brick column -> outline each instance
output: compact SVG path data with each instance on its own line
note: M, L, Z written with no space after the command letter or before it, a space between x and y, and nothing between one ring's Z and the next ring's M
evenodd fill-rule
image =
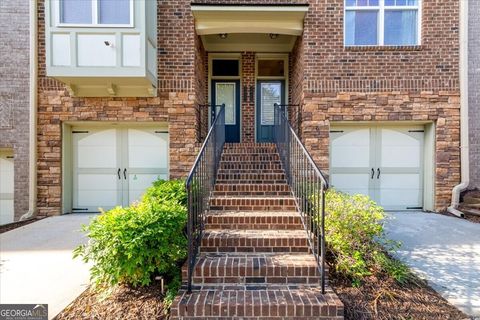
M241 117L242 121L241 126L241 142L255 142L255 71L255 54L252 52L247 52L242 54L242 73L241 96Z

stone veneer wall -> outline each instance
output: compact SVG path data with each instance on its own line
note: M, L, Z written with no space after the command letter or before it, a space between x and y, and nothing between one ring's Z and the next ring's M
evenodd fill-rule
M480 27L480 22L479 18L480 14L480 1L473 0L468 1L469 5L469 62L468 66L469 74L469 120L470 142L470 188L476 188L480 189L480 37L479 33Z
M435 155L435 210L444 210L450 202L452 187L460 181L459 125L460 118L459 111L459 102L460 98L458 92L424 92L377 92L373 93L353 92L315 94L306 94L302 118L302 139L315 160L320 167L327 172L329 167L329 130L331 122L336 121L397 121L430 121L435 122L436 128Z
M12 148L14 155L14 216L15 222L28 211L29 187L29 70L29 1L7 0L1 0L0 5L0 125L0 148Z
M202 79L204 71L196 65L206 54L194 30L193 17L190 10L190 3L186 1L158 1L158 70L159 80L157 97L147 98L85 98L71 97L62 84L46 76L45 63L45 50L44 1L39 1L38 15L39 19L39 58L38 151L38 215L60 215L62 191L62 124L67 121L104 121L127 122L168 122L170 137L170 178L185 177L190 169L198 150L199 130L197 119L197 105L205 102L204 95L199 93L205 91L206 80Z

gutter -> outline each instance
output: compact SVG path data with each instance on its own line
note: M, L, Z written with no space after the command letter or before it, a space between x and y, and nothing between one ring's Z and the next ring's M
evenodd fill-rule
M29 3L29 80L29 211L20 217L20 221L21 221L31 218L36 215L37 210L36 206L37 198L37 190L36 186L37 182L37 158L36 154L37 138L37 68L38 63L37 58L37 48L38 44L37 33L37 0L30 0Z
M468 100L469 96L468 83L468 14L468 1L460 1L460 26L459 30L460 42L460 53L459 57L460 63L459 69L460 77L460 126L461 124L460 133L461 171L461 183L455 186L452 191L452 198L451 205L447 209L448 212L460 217L464 217L464 213L457 209L460 201L460 193L465 190L466 190L469 185L469 137Z

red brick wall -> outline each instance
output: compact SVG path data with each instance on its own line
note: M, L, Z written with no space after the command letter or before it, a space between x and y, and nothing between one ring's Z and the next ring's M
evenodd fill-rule
M241 142L255 142L255 95L251 95L252 91L255 92L255 53L251 52L246 52L242 54L242 72L241 95L241 116L242 120L241 129Z

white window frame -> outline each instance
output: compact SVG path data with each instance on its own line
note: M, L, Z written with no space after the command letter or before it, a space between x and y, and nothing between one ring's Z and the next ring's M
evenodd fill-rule
M128 27L130 28L134 27L134 0L129 0L130 12L130 23L126 24L103 24L99 23L99 11L98 13L99 5L99 0L90 0L92 3L92 23L88 23L83 24L79 23L62 23L60 18L61 12L61 0L55 0L55 25L58 27L84 27L107 28L124 28Z
M378 6L351 6L347 7L347 0L344 0L344 46L347 47L391 46L421 46L422 30L422 0L418 0L418 6L385 6L385 0L378 0L379 4ZM408 45L384 45L385 19L385 10L390 11L394 11L417 10L417 43ZM377 44L373 45L368 45L346 44L346 38L347 30L346 15L347 11L378 11L377 28Z

